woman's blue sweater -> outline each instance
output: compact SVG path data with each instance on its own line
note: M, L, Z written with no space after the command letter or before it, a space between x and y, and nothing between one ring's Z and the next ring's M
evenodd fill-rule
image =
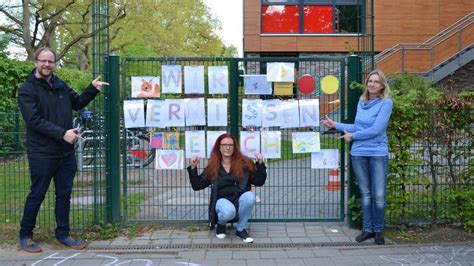
M362 100L359 101L355 120L354 124L336 123L336 129L340 131L346 131L352 133L353 144L351 150L351 155L356 156L384 156L388 155L388 142L386 132L393 105L393 101L389 98L382 99L378 98L373 100L369 100L367 103Z

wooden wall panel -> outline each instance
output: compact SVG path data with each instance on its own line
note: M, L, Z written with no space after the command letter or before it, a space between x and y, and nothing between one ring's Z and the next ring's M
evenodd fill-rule
M385 74L392 73L399 73L401 68L402 62L402 53L403 52L399 51L392 56L378 63L377 64L377 68L384 72Z
M413 50L406 50L405 52L404 59L405 57L404 64L404 71L407 72L415 73L426 72L430 69L431 69L431 61L432 55L430 50L417 51Z
M296 42L297 37L261 37L260 40L261 47L262 51L297 51L297 44L296 46L297 40Z
M260 44L261 42L260 37L256 36L248 36L250 37L245 37L244 42L244 47L243 45L244 52L258 52L263 51L261 48Z
M434 64L435 66L445 61L451 57L458 52L459 52L459 40L456 35L455 35L450 38L437 45L433 51L434 53Z
M260 20L261 22L260 13L261 8L260 5L260 1L258 0L244 0L244 36L246 35L255 36L260 34Z
M440 27L439 31L441 31L454 23L474 10L474 0L440 0Z
M474 25L471 24L471 25L463 30L462 35L462 47L465 48L469 46L469 45L474 43Z
M314 51L323 52L331 52L335 51L348 52L346 45L346 42L350 43L352 48L357 49L358 41L357 37L345 36L339 37L318 37L317 39L313 37L297 37L297 47L298 51L310 52Z
M439 0L400 0L396 1L388 0L374 0L374 19L375 51L381 51L402 42L408 43L424 41L439 32Z

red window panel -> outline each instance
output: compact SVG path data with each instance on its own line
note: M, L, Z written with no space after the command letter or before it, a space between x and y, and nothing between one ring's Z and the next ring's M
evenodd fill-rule
M312 5L310 6L304 6L304 33L333 33L333 6L316 6Z
M262 5L262 33L299 33L299 10L298 6L290 5Z

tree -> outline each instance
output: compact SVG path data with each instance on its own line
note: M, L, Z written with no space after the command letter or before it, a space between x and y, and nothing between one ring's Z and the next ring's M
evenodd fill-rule
M112 42L111 47L111 51L123 56L220 56L223 47L225 47L220 38L215 33L220 27L220 22L211 16L207 6L200 0L162 0L150 1L130 0L126 18L113 25L110 32Z
M22 47L24 47L27 53L27 60L33 60L35 51L39 48L45 46L54 47L57 36L58 29L70 27L72 25L77 25L86 26L90 25L90 12L91 0L22 0L20 4L18 1L6 1L0 5L0 13L6 17L6 22L0 23L0 30L9 35L12 42ZM64 57L71 47L84 40L92 37L96 33L89 30L69 36L68 42L64 42L58 50L59 59ZM105 27L112 25L125 16L125 5L119 5L115 13L110 15L109 23ZM76 14L75 16L70 14Z
M220 26L220 22L211 16L207 6L200 0L155 0L151 1L129 0L110 1L109 8L110 19L109 24L110 52L125 56L236 56L236 49L232 46L226 47L216 33ZM81 70L88 70L91 62L92 42L91 38L94 34L91 25L91 10L92 0L33 0L20 2L11 0L0 4L0 13L7 17L6 22L0 25L0 30L8 34L12 42L24 48L27 52L27 60L33 60L34 53L39 47L48 46L56 49L64 65L69 66L74 65Z

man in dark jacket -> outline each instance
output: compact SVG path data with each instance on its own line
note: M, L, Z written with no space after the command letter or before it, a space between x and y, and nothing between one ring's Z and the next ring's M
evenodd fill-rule
M42 250L32 239L38 213L47 191L52 178L54 178L55 190L55 209L56 223L55 236L58 242L75 249L83 249L83 244L79 241L71 238L69 224L70 201L74 177L76 172L76 161L74 153L74 144L78 138L76 134L77 128L72 128L72 110L78 110L86 106L100 92L103 85L109 85L97 78L86 88L82 94L77 93L53 73L56 67L57 55L52 49L46 47L38 50L35 55L35 68L27 78L19 91L18 102L21 112L26 124L26 140L31 182L30 192L25 202L23 218L21 222L20 237L20 247L27 252L41 252Z

